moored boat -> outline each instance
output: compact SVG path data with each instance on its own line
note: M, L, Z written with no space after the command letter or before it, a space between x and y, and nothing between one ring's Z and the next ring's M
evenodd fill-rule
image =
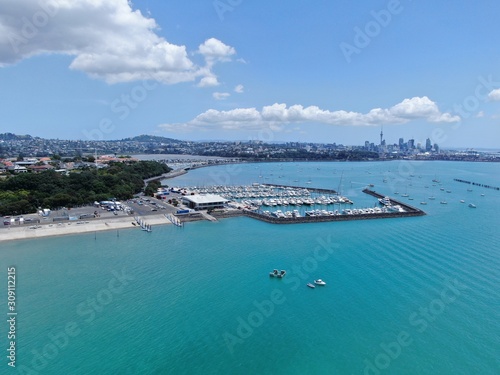
M385 206L390 206L391 204L390 198L387 196L383 198L380 198L378 199L380 204L384 205Z
M279 271L276 269L275 269L269 273L269 276L272 277L277 277L279 275Z
M313 288L314 290L315 286L315 285L311 283L307 283L307 285L309 288Z
M322 286L326 285L326 281L325 283L322 279L316 279L318 280L314 280L314 284Z

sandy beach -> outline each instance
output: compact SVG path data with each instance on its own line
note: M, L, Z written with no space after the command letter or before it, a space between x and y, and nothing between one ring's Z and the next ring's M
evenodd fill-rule
M50 223L37 225L9 226L0 229L0 241L6 241L24 239L32 239L44 237L76 234L110 230L127 229L133 229L140 230L140 226L131 224L136 221L132 215L125 217L108 217L106 218L55 223ZM169 220L163 215L149 215L140 217L145 223L154 226L158 225L171 224Z

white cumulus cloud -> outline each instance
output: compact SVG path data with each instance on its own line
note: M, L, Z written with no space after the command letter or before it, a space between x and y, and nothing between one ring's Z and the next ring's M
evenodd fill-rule
M209 74L202 78L198 84L198 87L209 87L218 86L219 84L218 80L216 76L212 74Z
M210 38L199 46L198 51L204 56L206 66L200 67L189 58L186 46L173 44L156 33L159 28L155 20L144 15L138 10L134 10L128 0L24 0L8 1L2 0L0 16L0 66L6 66L37 55L48 54L60 54L74 56L69 68L84 72L93 78L104 80L109 83L126 82L145 79L158 81L168 84L193 81L206 78L211 83L217 80L211 69L215 62L228 61L230 56L236 53L233 47L228 46L216 39Z
M493 90L488 94L488 98L491 100L496 101L500 101L500 88L498 89Z
M244 91L244 86L242 84L238 84L234 89L235 92L238 93L243 93Z
M447 113L440 112L436 103L425 96L407 99L387 109L375 108L365 113L354 112L342 110L332 111L322 109L316 106L308 106L296 105L288 106L282 102L263 107L260 111L255 108L239 108L227 111L222 111L211 109L197 116L190 121L180 124L163 124L159 127L174 132L178 127L184 130L235 129L244 130L249 130L265 128L280 130L289 124L314 123L341 126L378 126L386 124L403 124L413 120L422 120L430 122L443 122L448 123L460 121L460 117Z
M235 49L214 38L210 38L203 43L199 47L198 52L204 56L207 61L217 61L215 60L224 61L229 61L231 56L236 53Z

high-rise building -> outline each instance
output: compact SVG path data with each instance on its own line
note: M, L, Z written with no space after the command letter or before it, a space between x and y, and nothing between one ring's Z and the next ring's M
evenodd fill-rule
M430 138L428 138L426 139L426 143L425 150L427 151L431 151L432 149L432 144Z

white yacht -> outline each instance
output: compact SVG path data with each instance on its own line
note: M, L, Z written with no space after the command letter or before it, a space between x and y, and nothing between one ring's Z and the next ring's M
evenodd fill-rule
M323 286L326 285L326 282L322 281L324 280L318 279L313 281L315 282L314 283L317 285Z
M391 204L390 198L387 196L383 198L380 198L378 199L381 204L385 206L390 206Z

